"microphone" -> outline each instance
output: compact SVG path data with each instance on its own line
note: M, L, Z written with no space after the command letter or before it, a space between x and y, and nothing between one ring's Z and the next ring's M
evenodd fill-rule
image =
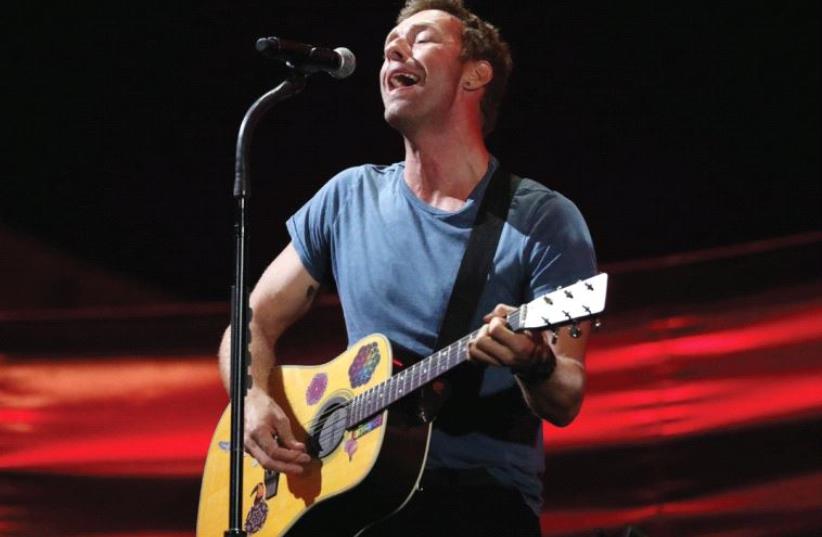
M349 49L341 47L334 50L282 39L275 37L266 37L256 40L256 50L268 58L284 62L290 67L307 74L323 71L338 79L342 79L351 75L356 67L356 60L354 55Z

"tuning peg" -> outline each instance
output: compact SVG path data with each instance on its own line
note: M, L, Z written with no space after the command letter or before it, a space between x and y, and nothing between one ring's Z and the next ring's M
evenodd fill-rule
M574 322L571 327L570 330L570 334L572 338L577 339L582 335L582 331L581 330L576 322Z
M573 295L570 290L565 290L565 292L564 293L567 298L572 299L574 298Z
M594 320L593 327L596 331L597 330L601 328L603 323L602 322L600 318L597 318Z

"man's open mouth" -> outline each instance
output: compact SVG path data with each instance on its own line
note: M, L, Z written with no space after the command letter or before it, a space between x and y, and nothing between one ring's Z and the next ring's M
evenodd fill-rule
M399 88L413 86L420 82L420 77L415 74L407 72L398 72L391 75L388 81L389 89L392 90Z

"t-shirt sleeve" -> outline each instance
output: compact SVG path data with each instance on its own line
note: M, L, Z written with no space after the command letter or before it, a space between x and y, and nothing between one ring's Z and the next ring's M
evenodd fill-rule
M286 221L286 226L295 250L309 274L320 283L328 284L332 281L331 258L334 223L345 202L347 188L356 172L351 168L338 174L329 181L306 203Z
M527 300L555 290L559 286L565 286L597 274L596 259L592 241L586 222L577 207L568 199L555 193L535 208L532 218L533 224L526 253L530 279Z

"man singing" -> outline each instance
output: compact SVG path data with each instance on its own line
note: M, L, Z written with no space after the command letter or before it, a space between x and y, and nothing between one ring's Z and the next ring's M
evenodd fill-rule
M267 380L275 359L275 344L283 332L308 310L321 284L335 282L342 305L350 344L375 331L387 335L396 352L426 356L434 352L439 331L482 197L500 164L487 150L484 138L493 128L512 65L509 50L496 28L466 9L459 0L408 0L386 40L379 82L387 122L403 136L405 160L388 166L364 165L341 171L286 222L291 241L269 266L252 292L251 352L253 385L247 395L245 449L267 469L298 475L311 460L304 444L296 440L281 406L267 392ZM441 424L435 421L421 487L401 513L366 531L366 535L538 536L542 498L543 448L540 417L560 427L572 422L581 407L585 383L584 357L589 326L581 323L582 337L572 338L566 328L555 333L514 333L504 319L512 307L596 273L595 260L590 234L580 213L568 199L532 180L517 181L508 212L470 330L483 327L468 349L473 364L462 365L481 372L478 389ZM230 348L227 331L220 349L221 370L227 385Z

